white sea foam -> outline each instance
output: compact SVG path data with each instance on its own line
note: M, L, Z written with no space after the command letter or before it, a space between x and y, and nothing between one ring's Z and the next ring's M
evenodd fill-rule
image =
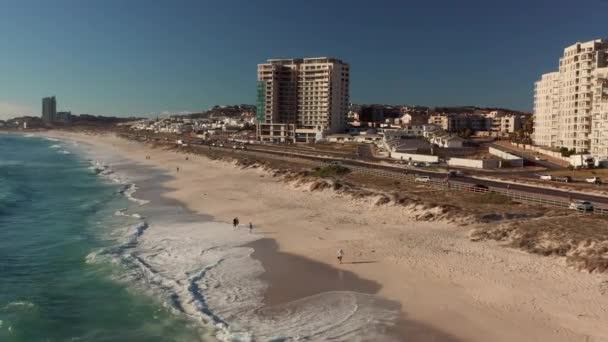
M44 137L45 140L56 142L60 141L61 140L49 137Z
M90 252L85 258L85 262L88 264L95 264L97 261L98 255L104 250L95 250L97 251Z
M202 223L188 223L155 225L138 241L136 257L139 266L138 277L163 293L176 310L214 326L217 331L216 337L223 341L242 341L297 340L316 341L329 340L344 341L357 340L363 334L369 334L371 339L381 340L380 335L375 336L374 326L387 326L399 315L398 308L388 306L377 297L351 292L330 292L302 299L277 308L267 309L261 301L267 286L259 277L264 271L262 264L250 256L254 249L241 246L257 239L257 235L238 230L234 231L229 225L215 222Z
M11 308L19 307L24 308L30 308L35 306L36 305L32 303L27 301L16 301L12 302L9 302L5 307L6 309Z
M21 161L9 160L0 160L0 166L13 166L22 165L25 163Z
M68 151L64 150L59 150L58 152L62 154L72 154Z
M149 203L149 201L136 198L132 195L137 191L137 186L134 184L128 184L127 188L124 191L125 196L130 200L141 205L143 205Z
M49 148L54 149L58 149L62 148L62 146L58 144L54 144L54 145L49 146Z
M149 201L136 198L134 195L137 190L137 186L129 180L126 176L121 174L117 174L111 167L111 166L96 160L91 162L92 164L89 168L97 174L104 177L109 180L115 183L120 184L125 186L121 191L127 199L140 205L147 204Z
M132 214L127 213L128 209L129 208L122 208L124 209L117 210L114 214L115 216L130 217L138 219L143 219L144 217L138 213L130 213Z

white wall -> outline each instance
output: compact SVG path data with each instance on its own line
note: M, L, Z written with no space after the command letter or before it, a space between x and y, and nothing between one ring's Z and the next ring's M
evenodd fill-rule
M495 155L505 160L507 164L513 167L522 167L523 165L523 159L520 157L503 151L492 147L489 148L489 153L493 155ZM505 164L504 162L503 165Z
M424 162L437 163L439 160L438 156L427 155L419 154L404 153L396 152L390 152L390 155L392 159L402 160L407 161L411 160L417 162Z
M477 159L455 158L451 158L447 161L449 166L456 166L474 168L484 169L493 168L497 168L499 165L499 161L495 159Z
M560 152L557 152L546 149L538 146L535 146L524 144L511 143L513 144L511 145L528 150L534 151L539 153L569 162L571 162L570 161L569 157L566 157L562 156Z

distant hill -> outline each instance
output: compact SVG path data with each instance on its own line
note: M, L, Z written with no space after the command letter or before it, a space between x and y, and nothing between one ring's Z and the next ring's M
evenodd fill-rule
M195 113L180 115L174 115L174 117L189 118L203 118L220 117L239 118L245 113L249 113L254 116L257 108L253 105L241 104L239 105L233 105L221 106L217 105L204 112Z

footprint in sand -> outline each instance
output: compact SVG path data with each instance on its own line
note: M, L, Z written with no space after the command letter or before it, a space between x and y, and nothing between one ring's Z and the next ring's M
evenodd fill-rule
M599 286L599 290L601 295L607 295L608 293L608 281L602 281Z

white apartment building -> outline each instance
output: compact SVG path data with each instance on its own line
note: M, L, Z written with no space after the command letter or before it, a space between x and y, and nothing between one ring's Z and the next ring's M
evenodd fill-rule
M521 129L523 124L521 116L517 115L506 115L502 116L496 117L492 119L492 126L491 130L497 132L506 134L510 133L514 133Z
M600 143L603 139L600 122L597 126L593 124L594 119L601 120L602 113L606 113L603 106L594 102L603 100L600 94L596 100L594 95L604 87L601 78L602 72L597 70L605 69L608 64L608 40L599 39L583 43L577 43L564 49L564 53L559 62L559 71L543 75L535 84L534 129L533 139L535 144L554 147L565 147L569 149L574 149L577 153L590 152L600 160ZM597 139L593 137L597 131Z
M296 124L296 134L299 129L302 139L306 141L318 137L319 131L324 134L339 133L345 130L349 101L349 65L335 58L318 57L320 58L286 59L270 59L266 63L258 65L258 103L256 119L259 124Z
M608 160L608 67L594 69L593 78L594 81L592 86L593 98L592 121L591 146L591 153L599 160Z
M542 75L540 80L535 83L534 110L534 126L533 139L535 144L545 146L556 147L558 139L558 121L559 99L559 72L552 72Z

